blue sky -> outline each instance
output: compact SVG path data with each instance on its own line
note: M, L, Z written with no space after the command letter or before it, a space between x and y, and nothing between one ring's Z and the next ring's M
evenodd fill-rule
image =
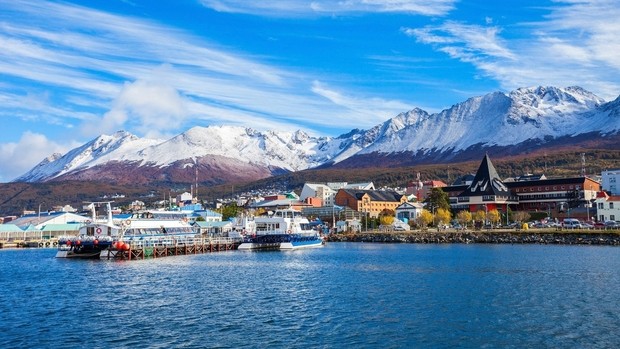
M2 129L0 141L0 183L17 177L54 152L65 152L103 133L126 130L141 137L166 138L197 125L241 125L257 129L304 130L315 135L338 135L355 128L369 128L398 114L418 107L434 113L473 96L531 86L581 86L609 101L620 95L620 7L615 0L500 1L412 0L284 0L260 1L232 0L194 0L158 1L136 0L62 1L0 0L0 114Z

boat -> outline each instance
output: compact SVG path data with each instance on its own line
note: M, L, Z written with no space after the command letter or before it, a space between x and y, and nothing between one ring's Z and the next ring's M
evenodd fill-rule
M315 229L306 217L302 216L301 212L291 208L275 210L266 216L262 216L254 217L252 221L244 217L245 223L243 226L243 240L237 249L242 250L295 250L305 248L321 247L326 243L319 230Z
M106 202L108 211L107 219L100 220L95 217L94 205L92 209L93 213L91 220L81 227L78 236L64 236L59 238L56 258L76 258L113 259L117 254L129 250L130 246L148 247L159 246L173 246L184 243L192 243L200 236L189 223L184 212L176 211L146 211L135 213L121 219L113 219L110 204Z

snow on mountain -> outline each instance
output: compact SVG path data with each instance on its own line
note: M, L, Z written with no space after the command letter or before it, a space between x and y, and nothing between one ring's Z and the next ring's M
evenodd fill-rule
M54 153L16 181L44 181L82 171L80 178L97 175L97 171L106 171L106 179L124 175L120 173L111 176L109 172L122 171L111 164L122 164L123 171L127 171L127 166L167 168L176 167L177 172L169 172L167 178L181 175L177 168L201 163L204 170L220 168L213 171L213 176L222 176L224 172L234 171L235 165L255 177L286 171L297 171L328 164L338 163L360 155L410 152L414 154L435 153L457 153L473 146L514 146L530 140L542 140L595 132L605 135L620 132L620 98L608 103L580 87L538 87L518 89L509 93L495 92L471 98L438 113L430 114L418 108L398 115L368 130L355 129L338 137L313 137L304 132L258 131L253 129L233 126L194 127L168 140L143 139L122 130L112 135L102 135L62 156Z
M520 88L507 94L496 92L469 99L437 114L422 114L413 122L389 137L382 138L360 151L360 155L375 152L383 153L409 151L460 151L477 144L489 146L506 146L515 145L528 140L579 134L603 130L603 125L609 125L608 113L600 111L605 102L593 94L578 87L559 88L551 87ZM615 129L620 129L616 122Z

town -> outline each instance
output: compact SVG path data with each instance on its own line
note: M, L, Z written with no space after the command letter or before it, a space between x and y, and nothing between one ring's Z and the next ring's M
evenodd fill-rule
M156 207L147 207L143 201L133 201L126 209L112 208L111 213L97 212L101 215L110 214L121 221L133 213L149 209L178 211L194 228L197 235L215 237L227 237L235 230L234 217L241 215L259 215L279 209L290 208L298 211L311 220L319 221L324 233L343 233L377 231L397 232L434 229L441 231L538 228L569 229L618 229L620 225L620 170L605 170L596 178L582 176L563 178L546 178L544 174L536 175L532 174L511 178L500 178L489 156L485 155L476 173L464 176L449 185L439 180L419 180L409 182L404 189L376 189L372 182L360 183L335 182L323 183L306 183L299 193L291 192L260 196L238 196L235 200L219 201L211 208L203 207L194 192L186 192L166 200L155 202ZM92 218L87 214L78 214L78 210L66 205L50 210L25 211L21 217L11 216L1 218L0 241L4 246L52 246L59 237L76 235L82 226ZM105 198L112 202L123 197L121 193ZM104 205L97 205L103 211Z

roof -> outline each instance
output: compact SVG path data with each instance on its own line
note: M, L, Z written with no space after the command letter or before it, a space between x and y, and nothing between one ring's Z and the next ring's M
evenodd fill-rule
M394 191L388 191L366 190L341 189L349 195L354 197L358 200L361 200L364 195L368 195L372 201L395 202L400 202L404 194L400 194Z
M23 232L23 230L21 228L14 224L0 224L0 232Z
M416 203L404 202L395 208L395 210L417 210L422 209L424 205L420 203Z
M506 185L510 188L526 187L535 186L564 185L577 184L583 184L587 179L597 182L589 177L570 177L566 178L547 179L539 180L523 181L507 182Z
M69 223L65 224L48 224L43 227L42 231L76 231L80 229L81 225L80 223Z
M511 196L508 188L502 181L492 163L487 153L485 154L472 183L468 186L466 190L459 194L459 197L486 196L494 195L497 196Z

